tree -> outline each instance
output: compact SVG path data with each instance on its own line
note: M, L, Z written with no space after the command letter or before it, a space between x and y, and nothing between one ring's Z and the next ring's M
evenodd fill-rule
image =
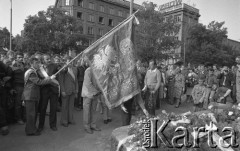
M0 47L8 48L9 50L10 42L10 33L6 27L4 28L0 28Z
M217 22L213 21L207 26L202 25L204 24L197 24L190 27L189 30L187 40L188 41L186 55L186 61L195 64L203 63L208 62L213 64L226 65L230 65L234 63L233 54L238 53L233 51L231 47L224 44L224 40L228 39L227 38L227 28L223 27L224 26L224 22Z
M146 61L149 61L149 59L165 59L169 56L163 53L163 52L177 48L179 46L180 42L175 38L179 31L180 27L174 20L172 16L165 20L163 16L163 14L156 10L157 5L151 2L144 2L141 9L140 10L136 15L139 20L140 24L136 26L135 43L137 47L137 53L140 58Z
M37 15L29 16L26 20L24 26L24 34L23 38L18 45L18 48L21 48L31 52L39 51L40 52L50 52L55 53L66 52L70 49L75 49L81 51L86 47L87 40L82 35L82 26L78 23L77 19L72 16L66 15L64 11L58 8L53 8L49 7L46 12L44 11L39 11ZM82 45L80 47L77 42L81 41Z

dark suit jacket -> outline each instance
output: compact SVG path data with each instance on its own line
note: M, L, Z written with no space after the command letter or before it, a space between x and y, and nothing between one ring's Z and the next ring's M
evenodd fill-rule
M62 72L60 73L59 78L59 82L61 90L61 92L65 92L67 96L68 95L71 95L73 93L77 94L78 92L78 83L77 72L77 68L73 67L73 72L75 76L75 81L74 79L69 73L67 69L67 68Z
M225 85L223 85L225 75L222 73L218 76L219 82L219 86L222 87L222 86L232 89L232 85L234 82L234 76L230 73L229 72L226 76Z
M22 97L23 101L24 100L39 101L40 97L40 87L41 85L45 85L51 83L51 80L49 79L45 79L41 80L38 76L35 70L31 68L25 73L24 80L25 84L24 85L24 89Z
M59 92L57 85L49 84L42 86L41 90L41 94L42 92L43 94L49 92L49 91L56 94ZM47 68L48 69L45 69L48 75L48 76L52 76L54 74L58 71L59 67L57 64L52 63L48 65ZM59 81L58 79L58 75L56 78L57 81Z

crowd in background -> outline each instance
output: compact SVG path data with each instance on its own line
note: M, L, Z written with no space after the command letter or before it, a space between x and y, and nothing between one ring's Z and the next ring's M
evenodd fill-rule
M144 94L143 97L145 97L145 105L148 110L149 114L155 115L155 111L161 107L161 103L165 101L170 104L175 106L177 108L185 101L194 103L193 110L196 111L204 110L208 109L211 102L214 102L226 104L233 104L240 103L239 94L239 79L240 81L239 72L239 57L236 57L236 63L237 65L230 68L227 66L219 66L216 64L212 64L208 63L204 64L199 64L195 66L189 64L186 66L180 61L172 65L165 66L165 65L160 63L158 64L153 60L149 61L149 66L145 66L145 63L137 62L137 66L140 82L142 86Z
M45 120L46 114L49 114L49 126L53 131L57 131L57 112L61 112L61 117L60 124L65 127L75 123L73 112L74 108L78 111L83 110L84 127L87 133L91 134L95 131L101 131L96 125L95 111L103 113L103 122L107 124L112 121L111 116L111 112L106 106L100 91L94 84L91 71L87 63L82 60L78 60L71 63L67 66L56 77L55 75L61 68L73 59L69 56L53 55L37 53L32 54L9 51L8 53L1 53L0 60L0 123L1 133L6 136L9 132L8 125L14 123L22 125L26 124L25 131L27 135L40 135L45 127ZM146 109L150 115L155 115L155 110L162 108L163 101L175 106L177 108L185 101L194 103L194 111L204 110L209 107L210 102L227 103L240 103L240 75L239 70L240 58L236 57L236 62L238 65L231 68L226 66L220 67L218 65L202 64L195 66L190 65L184 66L182 62L178 62L173 65L164 65L153 60L143 63L139 59L136 64L139 83L143 92L142 95ZM139 108L135 101L132 105L129 101L124 104L128 107L128 110L137 110ZM128 125L132 117L127 116L126 119ZM36 115L40 116L36 127Z

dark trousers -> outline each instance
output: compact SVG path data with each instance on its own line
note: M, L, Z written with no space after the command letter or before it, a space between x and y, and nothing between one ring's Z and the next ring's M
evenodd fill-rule
M41 101L40 113L39 124L39 128L43 128L44 127L46 112L47 106L50 99L50 112L49 121L50 127L56 127L57 119L57 112L58 98L58 94L54 93L51 91L46 92L46 91L41 93L41 96L42 100L41 98L42 103Z
M0 105L0 128L7 126L6 118L5 113L2 107Z
M22 95L24 87L22 86L17 86L19 85L15 86L14 85L14 89L18 92L17 93L15 96L14 108L15 112L15 120L16 120L18 121L23 119L22 115L23 115L22 100Z
M6 108L5 104L6 100L4 99L6 99L6 95L4 89L5 88L0 88L0 128L5 127L3 126L7 126L6 115Z
M73 93L70 95L69 95L62 97L62 104L61 123L62 124L74 123L75 122L73 117L74 105L75 94Z
M83 107L83 99L81 95L82 91L82 88L83 82L79 82L79 89L78 94L78 98L75 99L75 101L74 106L77 107Z
M38 103L37 101L33 101L29 100L31 101L25 101L26 111L26 123L25 132L28 136L28 134L32 134L36 133L37 129L36 125L37 117L37 113Z
M124 103L123 103L125 108L126 108L128 113L126 113L122 110L121 109L122 122L122 126L130 125L131 119L132 113L131 115L132 108L132 104L134 100L134 98L133 98L129 100Z

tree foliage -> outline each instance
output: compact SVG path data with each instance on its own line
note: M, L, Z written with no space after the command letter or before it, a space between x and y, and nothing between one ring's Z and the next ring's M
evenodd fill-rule
M18 38L17 49L24 49L24 51L35 52L35 51L44 52L48 52L57 53L66 52L70 49L80 50L81 52L87 44L87 39L83 38L82 33L82 26L78 23L77 19L72 16L68 15L62 10L58 8L53 8L49 7L46 11L39 11L35 16L30 16L25 20L24 29L24 35L21 40ZM76 43L81 41L82 45L80 46Z
M10 33L7 28L0 28L0 47L8 48L9 50L10 40Z
M186 61L194 64L205 63L207 62L215 64L224 65L232 65L234 62L234 57L237 53L229 46L223 41L227 40L227 28L224 27L224 22L217 22L213 21L207 26L202 25L204 24L197 24L190 27L188 31L187 45L186 54Z
M166 20L164 20L163 14L156 10L157 5L151 2L144 2L141 9L140 10L136 15L139 20L140 24L136 26L135 43L137 47L137 52L139 57L144 60L155 59L162 59L168 57L162 52L166 51L171 50L179 46L180 42L175 38L179 31L180 26L174 21L173 17L170 17Z

